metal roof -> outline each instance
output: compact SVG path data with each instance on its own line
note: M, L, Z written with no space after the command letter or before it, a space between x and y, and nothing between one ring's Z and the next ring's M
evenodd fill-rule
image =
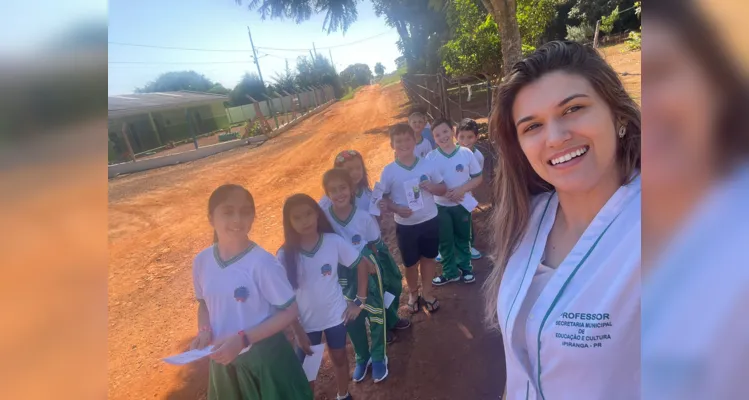
M110 96L108 98L108 118L129 116L159 110L176 108L221 102L229 100L229 96L200 92L179 91L175 92L167 92L145 93Z

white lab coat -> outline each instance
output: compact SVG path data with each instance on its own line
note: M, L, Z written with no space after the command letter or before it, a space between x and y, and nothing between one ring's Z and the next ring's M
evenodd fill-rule
M620 187L599 212L544 288L531 310L527 321L517 321L517 315L544 252L545 244L555 218L558 206L558 196L552 192L534 197L529 227L519 246L509 260L498 295L498 315L503 338L507 370L507 400L537 399L554 400L568 399L581 400L630 400L640 398L640 317L641 214L640 181L639 175L630 185ZM519 323L527 323L526 329L536 340L527 341L525 337L513 337L513 327ZM527 345L527 357L521 357L523 340Z
M746 251L749 246L749 164L715 187L690 218L678 231L677 235L656 263L652 273L643 279L642 334L643 400L706 399L746 399L749 388L749 320L747 313L749 302L749 264Z

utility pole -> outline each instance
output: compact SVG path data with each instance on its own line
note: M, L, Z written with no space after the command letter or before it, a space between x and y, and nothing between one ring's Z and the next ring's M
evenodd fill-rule
M335 72L337 73L337 71L335 65L333 61L332 52L332 51L329 47L329 50L330 60Z
M254 63L256 64L258 73L260 79L264 86L264 82L259 63L256 51L251 34L251 32L249 26L247 26L249 38L250 39L252 48L253 54Z
M312 44L314 53L315 53L316 56L317 54L314 42Z

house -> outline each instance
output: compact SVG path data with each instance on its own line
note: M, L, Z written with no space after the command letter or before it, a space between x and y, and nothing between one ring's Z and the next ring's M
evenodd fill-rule
M229 124L224 103L229 100L228 96L201 92L180 91L176 92L146 93L108 96L109 160L118 159L125 151L125 144L121 133L126 132L132 151L137 154L161 147L168 143L189 139L193 136L218 130L228 128Z

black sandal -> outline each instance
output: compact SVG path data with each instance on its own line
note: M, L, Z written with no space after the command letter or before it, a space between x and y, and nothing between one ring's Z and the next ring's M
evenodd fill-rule
M428 301L422 297L419 298L424 301L426 309L431 313L437 312L440 308L439 300L435 297L433 301L431 302Z

